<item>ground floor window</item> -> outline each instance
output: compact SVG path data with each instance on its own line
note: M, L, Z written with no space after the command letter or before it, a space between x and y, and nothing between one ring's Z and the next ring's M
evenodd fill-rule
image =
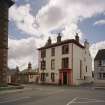
M99 79L105 79L105 73L99 73Z
M51 73L51 79L53 83L55 80L55 74L53 73Z
M41 73L41 81L45 81L45 73Z
M105 79L105 73L103 73L103 79Z
M101 80L102 76L101 73L99 73L99 77Z

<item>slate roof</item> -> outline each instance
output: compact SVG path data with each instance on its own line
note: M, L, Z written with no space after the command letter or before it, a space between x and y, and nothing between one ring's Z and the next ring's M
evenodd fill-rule
M101 51L100 49L96 55L95 60L104 60L105 58L105 49L101 49Z
M66 39L68 40L64 40L59 43L55 42L57 43L53 43L50 45L45 46L47 45L43 46L45 47L38 48L38 50L47 49L49 48L58 46L69 43L73 43L80 47L81 48L85 48L82 44L78 43L75 39Z
M15 75L17 72L17 70L15 69L8 69L7 74L8 75Z
M21 71L20 74L38 74L37 70L30 70L30 71L27 69L25 69Z

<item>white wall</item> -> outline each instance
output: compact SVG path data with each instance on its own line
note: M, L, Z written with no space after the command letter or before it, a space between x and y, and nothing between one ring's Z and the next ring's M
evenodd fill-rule
M88 79L89 82L92 81L92 60L90 54L89 49L85 49L81 48L74 44L73 45L73 83L76 85L86 82L87 82ZM80 59L82 62L82 78L80 78ZM84 75L86 78L86 79L85 81L84 79ZM87 67L87 73L86 70L86 65Z
M28 79L29 77L29 82L36 82L36 80L38 76L39 75L29 75Z
M84 49L82 48L81 48L75 44L73 44L73 68L72 67L72 43L69 43L69 54L63 54L62 56L62 46L56 46L55 49L55 56L52 57L51 54L51 48L46 49L46 58L43 59L46 60L46 70L43 72L48 73L48 77L46 78L46 82L49 83L53 82L51 80L51 72L54 72L55 74L55 83L58 83L59 79L59 69L61 69L62 59L64 57L68 57L69 59L69 68L72 69L73 69L73 77L73 81L74 85L77 85L81 83L86 82L86 79L85 81L84 78L85 75L88 79L87 80L92 79L92 60L90 55L89 54L89 48ZM51 70L51 59L55 59L55 70ZM82 62L82 77L80 80L80 59ZM39 51L39 70L41 66L40 64L41 58L40 54L41 55ZM88 69L86 73L86 66L87 64L87 69ZM40 69L40 73L42 72Z

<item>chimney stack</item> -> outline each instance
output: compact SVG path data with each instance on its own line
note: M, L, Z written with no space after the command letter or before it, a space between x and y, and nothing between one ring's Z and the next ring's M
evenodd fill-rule
M84 44L85 48L89 49L89 43L86 39L84 42Z
M61 33L58 33L57 39L57 43L60 43L61 41Z
M28 71L31 71L32 69L32 65L30 61L28 64Z
M20 67L16 66L16 70L19 74L19 68Z
M79 38L78 33L76 33L75 39L79 44Z
M51 37L49 37L48 41L48 45L51 45L52 39L51 41Z

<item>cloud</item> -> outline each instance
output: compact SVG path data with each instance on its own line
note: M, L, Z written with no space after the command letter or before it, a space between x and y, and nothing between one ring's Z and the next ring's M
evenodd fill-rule
M17 27L17 28L26 33L30 35L39 36L41 34L39 30L38 32L36 21L35 18L31 13L32 9L29 4L24 4L26 5L17 6L15 5L10 8L9 20L12 21L14 21Z
M21 65L23 68L23 66L27 66L28 62L32 62L32 63L34 67L37 66L37 60L35 59L39 59L37 58L38 56L37 52L38 53L36 49L37 49L36 45L36 41L35 38L31 37L30 38L24 39L19 40L9 39L9 55L8 53L9 57L9 67L13 68L17 66L16 65L20 66L21 69Z
M63 33L65 38L70 38L74 37L75 33L77 32L81 33L80 34L81 39L83 34L81 31L78 26L78 22L82 21L83 19L90 18L100 13L103 13L105 10L105 5L104 7L105 1L101 0L100 1L98 0L49 0L49 3L41 9L39 11L36 17L39 24L41 30L43 30L45 32L49 30L60 29L62 27L64 28Z
M105 25L105 20L99 20L95 22L94 25Z
M21 5L19 6L15 5L10 8L10 13L9 17L10 21L14 21L18 29L30 35L30 37L26 39L17 40L11 39L9 39L9 66L14 67L14 65L26 65L26 63L30 61L35 62L34 64L37 64L37 55L38 55L36 49L37 48L44 45L48 37L48 36L52 36L52 39L55 40L56 35L49 33L52 31L59 29L64 29L62 30L63 36L63 38L73 38L76 32L79 32L79 35L81 39L84 34L83 34L78 25L79 22L85 19L90 18L91 18L96 15L101 13L105 13L105 1L103 0L48 0L49 2L41 8L35 16L32 13L32 11L34 11L33 7L30 6L30 4ZM103 48L103 44L105 46L104 41L97 43L92 45L90 49L92 56L93 59L95 55L98 50L98 49ZM35 37L33 36L37 36L37 38Z
M34 11L33 6L32 8L28 1L28 4L20 5L21 6L14 5L14 6L10 8L10 20L15 22L18 29L22 30L22 31L27 33L30 35L31 35L35 36L40 37L43 33L44 37L48 37L49 36L49 32L62 28L64 29L63 32L65 38L72 38L75 34L73 33L79 32L80 34L81 39L83 34L84 33L82 33L80 29L79 30L78 22L82 21L83 19L90 18L93 16L97 15L97 14L105 12L105 5L104 7L105 1L103 0L67 0L48 0L49 2L40 9L39 9L38 13L34 16L32 13L32 11ZM75 30L74 30L74 26L75 26ZM72 31L76 31L74 32Z

